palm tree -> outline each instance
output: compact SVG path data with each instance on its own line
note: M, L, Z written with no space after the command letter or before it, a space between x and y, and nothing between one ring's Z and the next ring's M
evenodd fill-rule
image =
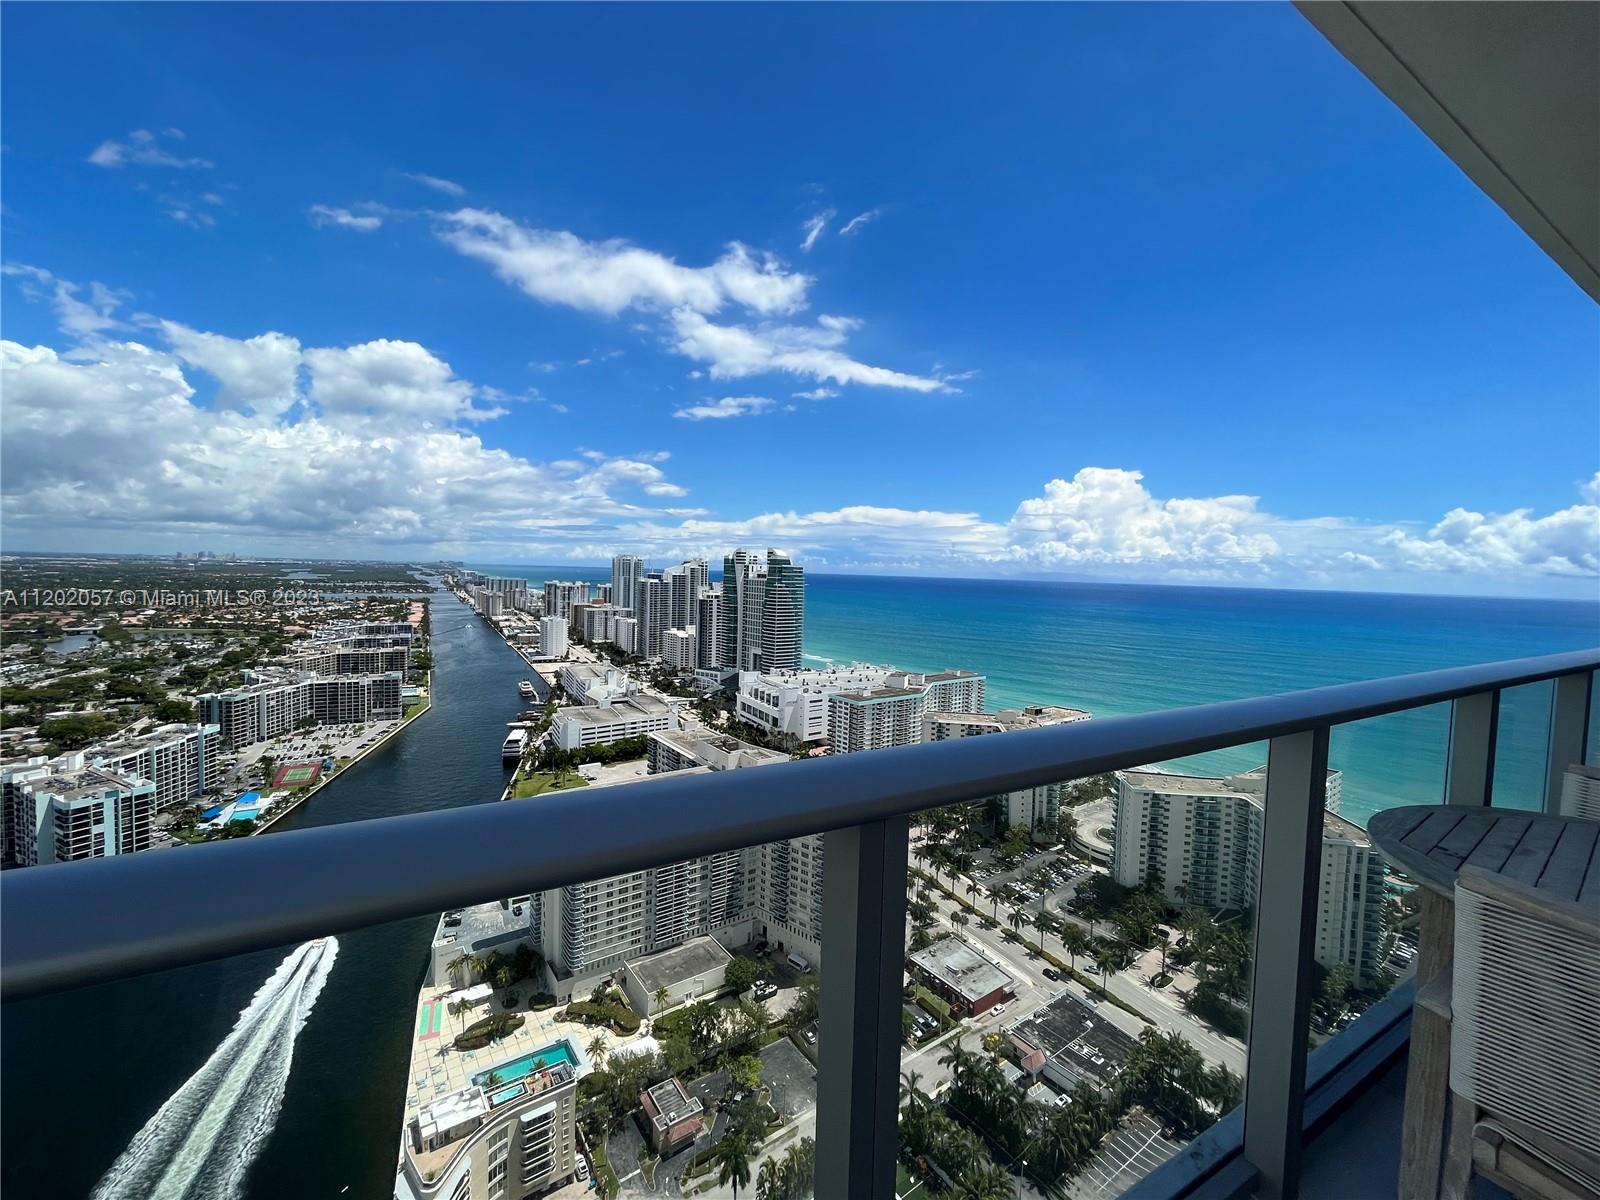
M1039 935L1038 951L1042 957L1044 951L1044 934L1054 929L1055 924L1054 919L1047 913L1042 911L1035 914L1032 919L1031 924Z
M964 909L957 909L951 913L949 920L952 926L960 930L970 924L970 916Z
M1161 953L1161 967L1160 974L1164 976L1168 974L1168 966L1167 957L1172 944L1170 937L1164 936L1159 939L1158 943Z
M1008 915L1008 923L1013 930L1020 931L1021 927L1028 923L1028 916L1024 910L1020 907L1014 907Z
M657 988L652 995L652 999L655 1005L655 1011L659 1013L666 1003L670 995L668 988L664 985Z
M1069 956L1069 965L1074 971L1077 956L1090 954L1092 947L1088 936L1078 925L1068 923L1062 931L1061 938L1064 948Z
M1095 963L1102 976L1102 998L1108 998L1107 986L1109 973L1117 968L1120 964L1120 959L1117 953L1109 947L1102 946L1095 951Z
M921 1078L920 1073L913 1071L901 1071L901 1097L906 1103L909 1112L914 1116L920 1114L925 1098L918 1087Z
M780 1171L776 1159L768 1159L763 1161L756 1177L756 1190L757 1200L781 1200L781 1191Z
M954 1195L960 1200L1011 1200L1015 1193L1010 1175L1003 1169L990 1162L985 1165L972 1164L957 1177Z
M608 1051L606 1040L601 1034L597 1033L587 1044L588 1054L598 1069L603 1070Z
M726 1186L731 1185L733 1197L737 1200L740 1187L748 1187L752 1177L748 1142L741 1134L724 1139L720 1149L718 1177L719 1184Z

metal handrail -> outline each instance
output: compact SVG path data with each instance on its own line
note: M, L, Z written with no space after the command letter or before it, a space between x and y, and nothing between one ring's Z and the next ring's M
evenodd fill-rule
M845 828L941 806L1397 712L1481 693L1600 669L1600 648L1078 723L990 738L962 739L707 776L663 777L647 786L619 787L600 793L568 792L542 796L537 804L493 803L243 839L181 853L142 854L9 872L0 877L0 1000L8 1001L257 950L449 908L596 879L726 850ZM250 896L247 905L218 905L218 896Z

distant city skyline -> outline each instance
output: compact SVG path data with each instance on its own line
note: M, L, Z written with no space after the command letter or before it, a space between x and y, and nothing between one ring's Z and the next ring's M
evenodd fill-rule
M3 517L5 550L229 554L577 565L598 570L619 551L670 563L739 545L780 546L808 571L1588 598L1600 595L1600 334L1590 300L1288 5L1152 10L1086 5L1008 9L718 8L713 19L633 8L624 28L603 8L390 9L380 52L365 10L310 9L294 30L248 6L22 6L8 10L0 94L4 101ZM529 45L575 47L606 43L605 89L590 55L546 54L535 88L514 68ZM746 52L750 44L786 46L784 69ZM429 119L392 121L402 99Z

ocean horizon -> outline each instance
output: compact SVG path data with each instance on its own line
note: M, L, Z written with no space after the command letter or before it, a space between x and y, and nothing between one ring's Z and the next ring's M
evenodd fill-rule
M1086 709L1103 718L1414 672L1587 648L1600 644L1600 601L1119 583L814 574L807 572L804 648L809 665L866 661L911 670L965 669L985 674L988 709L1051 703ZM1438 803L1442 797L1449 706L1443 704L1334 729L1329 762L1344 773L1342 813L1363 826L1373 812L1408 803ZM1495 783L1496 803L1531 808L1541 804L1551 684L1509 689L1503 697ZM1247 770L1265 761L1264 743L1157 765L1194 774ZM609 582L609 570L521 564L469 564L472 569L542 584L547 578Z

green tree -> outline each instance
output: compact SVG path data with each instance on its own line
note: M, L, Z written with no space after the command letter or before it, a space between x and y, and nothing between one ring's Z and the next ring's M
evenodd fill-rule
M724 983L738 993L746 991L754 985L757 979L757 967L753 961L742 956L736 956L726 966Z
M652 1000L655 1006L655 1012L659 1012L665 1007L666 1003L670 996L670 993L667 987L663 985L657 988L652 994Z
M742 1136L736 1135L725 1138L719 1151L718 1183L724 1186L731 1186L734 1200L737 1200L740 1188L748 1186L751 1180L750 1149L748 1141Z
M1095 964L1102 977L1102 998L1108 997L1108 982L1109 974L1120 966L1121 959L1119 954L1109 947L1102 946L1095 951L1094 956Z

